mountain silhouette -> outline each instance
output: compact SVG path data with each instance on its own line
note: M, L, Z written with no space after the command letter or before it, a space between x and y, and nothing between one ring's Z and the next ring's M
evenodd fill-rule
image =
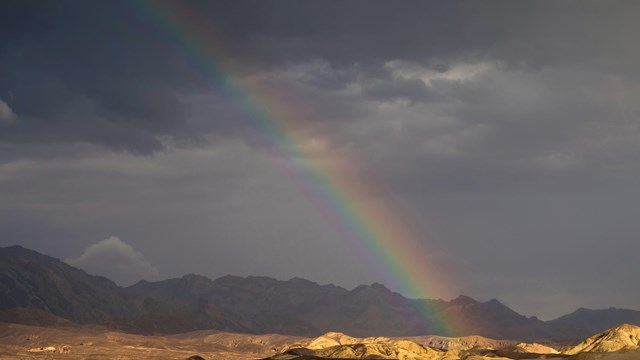
M38 309L81 324L101 324L132 332L145 334L158 333L170 334L205 329L259 334L276 333L304 336L317 336L332 331L345 333L358 337L378 336L399 337L429 335L465 336L476 335L497 339L534 340L584 338L620 323L640 324L640 311L616 309L598 310L579 309L573 313L548 322L521 315L494 299L482 303L464 295L452 300L408 299L381 284L361 285L352 290L333 285L321 285L298 277L284 281L262 276L225 276L214 280L195 274L156 282L142 281L128 287L121 287L105 277L90 275L55 258L18 246L0 248L0 309L29 308Z

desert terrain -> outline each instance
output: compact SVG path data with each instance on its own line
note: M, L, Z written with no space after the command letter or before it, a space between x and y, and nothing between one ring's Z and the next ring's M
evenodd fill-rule
M478 336L454 337L427 336L403 338L371 337L367 338L355 338L341 333L333 332L312 338L274 334L254 335L205 330L171 335L142 335L123 332L96 325L81 325L49 315L42 320L34 318L32 313L28 316L14 316L13 321L20 321L24 323L0 322L0 359L217 359L260 359L283 360L326 359L397 359L401 360L426 359L434 360L531 359L624 360L640 359L640 327L625 324L615 327L574 344L549 343L545 344L520 342L512 340L496 340Z
M197 355L205 359L255 359L271 356L287 344L301 340L297 337L278 335L244 335L211 331L197 331L184 334L150 336L131 334L96 326L55 326L51 327L4 323L0 325L0 359L155 359L185 359Z

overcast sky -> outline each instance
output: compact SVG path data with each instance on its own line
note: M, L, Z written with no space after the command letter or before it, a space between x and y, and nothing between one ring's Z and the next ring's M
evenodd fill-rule
M187 3L219 32L254 69L234 76L269 80L317 115L305 133L331 147L333 156L347 154L381 190L381 198L414 229L424 252L442 273L433 278L451 279L451 293L434 294L447 299L462 293L481 300L497 298L520 313L550 319L580 307L597 308L619 307L640 309L640 187L640 21L640 1L467 1L236 1L192 2ZM4 1L0 5L0 246L20 244L128 285L142 278L156 280L196 273L214 278L228 274L270 276L284 280L295 276L348 287L382 280L374 262L331 228L263 149L249 140L242 119L248 115L200 68L141 3L112 1Z

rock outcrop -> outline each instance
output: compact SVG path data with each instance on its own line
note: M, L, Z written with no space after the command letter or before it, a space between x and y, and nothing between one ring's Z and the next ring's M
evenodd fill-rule
M514 351L519 353L540 354L560 354L559 351L551 347L542 344L536 343L518 343L516 346Z
M570 355L587 352L615 352L623 350L632 351L636 351L640 350L640 327L627 324L622 324L590 337L574 347L563 352Z
M434 359L454 359L458 358L456 351L445 351L432 348L409 340L380 337L372 337L363 339L353 338L340 333L329 333L303 343L290 344L280 354L270 358L274 360L296 358L304 358L351 359L396 359L401 360Z

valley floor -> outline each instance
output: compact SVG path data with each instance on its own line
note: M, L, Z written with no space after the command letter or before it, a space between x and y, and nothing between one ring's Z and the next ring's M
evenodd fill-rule
M174 335L156 335L148 336L126 333L95 325L80 325L70 322L48 326L39 326L0 322L0 359L175 359L185 360L196 355L205 360L248 359L297 360L349 358L365 359L440 360L496 360L519 359L572 360L640 360L640 351L626 347L624 351L571 353L571 348L560 349L564 353L557 353L556 349L540 344L528 344L505 340L495 340L479 337L447 338L432 336L401 339L389 338L353 338L340 333L328 333L317 338L309 338L272 334L262 335L238 334L213 331L198 331ZM577 345L574 349L615 344L621 341L636 340L636 333L640 328L622 325L601 336L594 336ZM620 331L624 332L621 338Z
M46 327L16 324L0 323L0 359L132 359L186 359L194 355L198 355L205 359L257 359L272 356L285 344L299 341L300 337L276 335L243 335L224 333L213 331L200 331L177 335L147 336L118 332L96 326Z

